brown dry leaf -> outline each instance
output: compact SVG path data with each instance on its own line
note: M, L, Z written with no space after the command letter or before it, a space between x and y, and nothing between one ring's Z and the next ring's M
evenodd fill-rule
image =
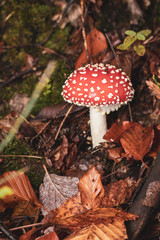
M91 166L87 173L81 178L78 185L80 194L81 194L81 199L83 206L87 209L91 209L95 208L99 206L104 196L104 190L103 186L101 182L101 177L97 170L96 170L94 166Z
M122 147L115 147L117 148L112 148L107 150L108 154L109 154L108 157L109 159L113 160L117 163L121 161L123 157L123 154L124 152Z
M96 225L94 224L70 235L69 237L65 238L65 240L75 240L73 239L82 240L88 239L99 240L101 239L106 240L115 240L120 239L122 240L127 238L127 236L125 226L123 221L118 221L114 222L106 224L101 223Z
M87 35L86 39L88 52L90 57L90 58L94 64L95 63L98 62L98 57L95 58L97 59L93 59L94 56L99 54L103 54L101 53L108 48L105 36L99 31L95 28ZM82 52L76 62L75 69L79 68L81 66L86 63L87 63L87 58L86 51L85 47ZM100 62L100 59L99 60Z
M115 240L119 239L123 240L127 239L126 229L123 221L113 221L112 223L104 224L103 223L97 224L93 224L87 227L75 232L66 238L64 239L67 240L84 240L88 239L97 240Z
M16 113L12 112L13 113L10 113L2 119L0 121L0 140L2 140L5 135L10 131L14 124L18 116Z
M69 218L75 215L77 215L81 213L85 212L86 209L83 206L81 202L81 200L80 193L77 194L68 200L63 203L60 207L56 209L51 211L48 215L46 215L42 221L42 223L47 225L51 223L52 224L59 221L60 219L64 219Z
M155 158L160 151L160 128L159 130L157 125L155 128L154 126L154 136L153 143L151 149L147 154L146 156L148 157L152 157Z
M32 202L39 207L42 207L41 203L38 200L35 194L28 178L25 174L25 173L18 171L11 171L4 173L0 178L0 187L5 186L7 186L11 188L13 192L14 193L10 196L6 196L3 200L4 203L8 205L12 204L13 203L17 203L21 201L30 201Z
M133 191L137 185L135 181L128 178L127 179L118 181L118 182L108 184L105 188L105 195L102 201L102 206L107 207L107 206L111 207L120 205L121 204L127 203L131 196Z
M123 132L132 127L138 124L138 123L135 122L123 121L121 125L117 123L117 122L113 124L109 130L104 136L103 138L108 141L112 142L116 142L119 143L119 140L123 133Z
M21 235L19 239L20 240L28 240L32 234L36 231L36 228L34 228L32 229L25 234Z
M21 201L20 203L19 201L13 209L13 212L11 216L11 219L15 219L14 220L18 219L20 220L21 218L24 219L23 217L27 218L25 219L27 220L23 220L23 224L25 225L34 223L33 222L33 220L39 213L39 208L35 207L37 206L35 205L30 201L29 202L27 201ZM29 218L26 217L28 216Z
M36 240L59 240L59 239L56 233L55 232L54 230L53 232L51 232L43 236L36 238Z
M60 169L64 163L64 161L63 163L65 157L66 157L68 153L69 143L68 145L68 140L64 134L63 136L63 141L61 145L62 146L57 147L56 151L54 155L54 162L55 162L54 164L56 169Z
M154 83L150 80L151 81L146 81L147 86L148 84L149 90L150 88L159 100L160 98L160 89L158 85Z
M119 210L115 208L98 208L90 210L89 210L81 214L72 216L73 217L68 218L60 219L57 221L55 220L54 224L59 227L62 228L68 228L75 231L76 230L80 228L88 226L92 224L92 223L96 224L101 223L106 224L111 223L114 221L123 221L134 220L139 216L130 213Z
M140 124L137 124L132 127L127 129L123 134L120 139L120 141L126 153L132 156L134 159L143 161L143 157L150 151L153 141L154 136L154 132L153 127L144 127Z

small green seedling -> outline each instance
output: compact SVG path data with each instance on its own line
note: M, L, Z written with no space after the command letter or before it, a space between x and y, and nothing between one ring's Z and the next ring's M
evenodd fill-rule
M154 83L155 81L155 83L159 88L160 90L160 84L157 80L154 74L153 77L152 76Z
M150 30L146 29L148 30L143 30L136 33L136 32L131 30L127 30L126 29L125 34L128 35L124 40L123 43L117 46L117 49L122 50L128 50L133 48L134 51L140 56L144 56L145 52L145 47L146 46L142 45L143 40L144 42L146 38L150 33L151 35L151 30Z

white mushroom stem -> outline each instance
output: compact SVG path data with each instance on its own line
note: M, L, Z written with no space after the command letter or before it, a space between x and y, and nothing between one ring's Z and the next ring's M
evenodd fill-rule
M112 111L118 110L121 105L122 104L113 104L115 105L100 106L92 107L91 105L90 110L90 124L91 132L92 142L93 148L97 146L102 142L106 142L103 138L107 131L107 126L106 113L108 114Z
M95 108L94 107L90 107L90 124L91 132L92 142L93 148L99 145L101 141L102 142L106 142L105 141L103 138L103 137L106 133L107 132L107 128L106 115L100 111L99 111Z

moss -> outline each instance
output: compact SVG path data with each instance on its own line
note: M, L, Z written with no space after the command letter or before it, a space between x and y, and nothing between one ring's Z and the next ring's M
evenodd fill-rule
M14 140L10 142L6 149L4 150L3 155L6 155L6 157L3 157L3 161L1 162L0 173L1 174L3 174L5 172L14 170L18 170L27 166L28 168L29 166L29 171L26 172L26 176L27 174L29 178L32 186L34 189L38 189L39 186L42 182L44 174L44 170L42 164L43 166L44 161L43 159L39 159L30 157L31 158L16 157L17 155L21 155L38 156L38 154L30 149L30 146L27 145L27 143L14 139ZM7 155L13 155L13 157L7 157Z

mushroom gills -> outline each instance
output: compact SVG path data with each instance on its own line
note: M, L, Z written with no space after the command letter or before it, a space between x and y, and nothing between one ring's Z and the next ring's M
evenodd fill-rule
M101 106L97 106L95 107L98 112L99 110L102 114L103 115L107 113L108 114L112 111L118 110L121 106L121 104L112 104L114 105Z

